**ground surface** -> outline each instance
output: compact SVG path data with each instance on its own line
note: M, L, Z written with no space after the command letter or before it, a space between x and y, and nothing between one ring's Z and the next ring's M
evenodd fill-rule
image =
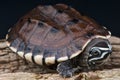
M115 37L111 37L110 40L111 43L113 47L113 52L111 56L109 61L103 66L97 70L93 72L94 71L86 72L82 72L78 74L77 74L71 78L63 78L58 75L57 72L53 71L50 70L44 67L38 66L34 64L27 62L19 57L19 56L10 51L9 48L6 48L0 49L0 80L120 80L120 38ZM0 43L0 48L3 47L7 46L4 44L4 40L1 40Z

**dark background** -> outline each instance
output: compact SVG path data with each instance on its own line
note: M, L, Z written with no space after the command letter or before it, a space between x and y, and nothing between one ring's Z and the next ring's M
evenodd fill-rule
M80 12L86 15L91 17L96 20L96 21L102 25L106 26L112 33L112 35L120 37L120 27L119 29L120 25L120 4L119 0L4 0L0 0L0 38L4 38L7 33L8 29L17 22L17 20L29 11L35 7L40 4L50 4L63 3L68 5L71 6L76 9Z

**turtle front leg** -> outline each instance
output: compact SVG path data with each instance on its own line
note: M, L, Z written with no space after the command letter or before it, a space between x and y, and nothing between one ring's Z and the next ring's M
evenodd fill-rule
M70 60L67 60L67 61L59 63L57 67L57 70L60 75L65 78L66 77L72 77L73 76L75 72L79 70L79 67L75 66Z

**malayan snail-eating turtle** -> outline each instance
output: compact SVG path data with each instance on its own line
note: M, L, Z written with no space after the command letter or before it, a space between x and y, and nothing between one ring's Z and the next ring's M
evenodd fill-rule
M77 71L79 69L90 69L96 66L100 65L106 61L112 50L111 51L111 46L109 40L108 42L108 38L112 35L111 34L105 27L103 27L97 23L92 19L86 16L82 15L74 9L66 5L62 4L57 4L52 6L50 5L41 5L35 8L27 14L21 18L19 20L14 26L11 30L9 30L7 35L6 38L7 45L8 45L10 49L23 58L29 61L37 64L40 65L48 66L57 64L57 70L61 76L65 77L69 77L73 75L73 73Z

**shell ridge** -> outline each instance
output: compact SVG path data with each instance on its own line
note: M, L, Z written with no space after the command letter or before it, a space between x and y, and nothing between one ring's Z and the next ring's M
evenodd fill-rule
M67 32L64 30L64 26L57 24L52 18L47 15L45 15L40 9L41 14L44 18L44 19L48 21L46 22L50 22L47 24L52 25L54 24L54 26L51 26L58 29L59 29L65 33ZM54 23L53 24L53 22L54 22ZM58 27L56 27L56 26L57 26Z

